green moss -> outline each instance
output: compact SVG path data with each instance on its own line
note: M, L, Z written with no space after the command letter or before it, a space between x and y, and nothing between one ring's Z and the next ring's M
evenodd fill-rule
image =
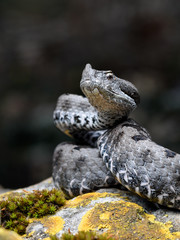
M114 239L109 236L105 235L99 235L96 233L92 231L86 231L88 232L81 231L76 234L77 235L73 235L70 233L64 233L61 238L61 240L112 240ZM50 239L53 240L57 240L60 239L55 236L51 236Z
M27 226L29 222L28 219L33 217L34 218L38 218L42 217L46 215L55 213L65 202L64 194L59 190L55 189L50 190L52 191L44 190L41 191L37 190L33 191L33 193L28 193L23 196L21 195L14 196L13 194L9 195L7 199L0 202L1 216L1 226L7 229L12 230L20 234L24 234Z

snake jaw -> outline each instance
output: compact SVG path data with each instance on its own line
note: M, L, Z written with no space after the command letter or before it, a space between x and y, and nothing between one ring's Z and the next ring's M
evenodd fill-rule
M126 116L136 108L139 101L139 95L137 90L132 83L119 78L114 75L111 70L105 71L94 70L90 64L86 64L85 68L83 71L81 80L80 85L82 91L88 99L91 105L95 107L99 112L107 114L108 113L112 115L118 115L122 117Z

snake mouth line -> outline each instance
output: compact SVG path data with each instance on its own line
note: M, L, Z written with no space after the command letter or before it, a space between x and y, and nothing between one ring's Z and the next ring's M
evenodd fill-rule
M88 78L85 79L83 79L80 81L80 85L86 82L87 83L92 81Z
M126 100L126 102L132 103L133 100L133 104L135 104L135 100L129 95L123 91L121 90L118 92L116 92L107 88L104 88L104 91L102 91L101 86L97 86L94 82L93 85L90 79L86 79L82 81L81 80L80 86L85 95L88 94L88 95L91 94L95 95L100 94L106 98L110 93L112 99L113 97L120 101L125 100ZM88 89L85 85L84 84L88 85ZM108 98L109 100L109 97Z
M121 89L120 93L116 93L115 91L109 90L108 89L109 93L110 93L114 95L119 98L127 98L125 99L129 98L129 102L130 100L132 103L132 99L134 102L135 104L135 102L134 98L133 98L129 95L123 91Z

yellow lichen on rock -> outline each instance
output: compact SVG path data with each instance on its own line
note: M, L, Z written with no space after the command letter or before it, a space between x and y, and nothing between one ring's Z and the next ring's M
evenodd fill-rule
M118 201L101 203L96 204L95 207L90 210L84 215L78 228L79 231L97 231L100 233L105 233L118 239L128 240L133 239L147 239L156 240L154 239L163 240L169 239L173 240L178 239L177 237L178 235L174 233L172 234L169 229L172 225L169 223L165 224L155 220L155 217L144 212L143 208L136 204L131 202L127 202L123 200Z
M179 240L180 238L180 232L173 232L172 235L173 235L175 239Z
M51 234L49 235L54 235L58 232L62 230L65 222L64 221L61 217L57 216L48 216L50 217L45 217L40 220L40 221L43 225L46 229L47 227L46 233Z
M52 236L60 236L65 232L69 231L73 234L75 234L79 231L90 231L97 232L97 234L103 234L109 237L110 236L117 240L157 240L175 240L180 239L180 232L173 220L173 224L166 219L166 223L157 221L155 216L146 213L142 207L128 199L124 193L109 193L105 192L101 193L97 192L95 193L88 193L67 201L64 206L59 209L54 216L50 215L45 216L42 218L34 218L28 219L29 224L26 230L26 239L37 239L40 237L43 239L50 240ZM157 216L158 220L163 218Z
M111 214L110 212L108 212L100 214L100 219L103 220L109 219Z
M7 230L3 228L0 228L0 240L23 240L23 238L22 238L16 233L12 231Z
M57 233L63 229L65 221L61 217L57 216L47 216L40 219L30 219L29 222L33 224L37 223L38 224L42 224L42 232L43 232L48 235L51 236L55 235ZM32 238L37 233L33 230L29 231L28 229L26 236L25 236L27 239L31 237ZM42 239L44 239L50 240L49 239L51 238L47 237ZM31 230L31 227L30 228Z
M41 220L41 223L45 226L43 227L47 228L47 233L53 235L62 230L65 222L64 222L63 218L62 218L58 216L49 216L47 219L46 217Z
M118 194L108 193L106 192L102 193L94 192L90 192L92 193L87 193L79 196L73 199L66 202L65 207L70 208L74 208L83 207L87 205L93 200L100 199L98 198L113 197L119 197L119 195Z

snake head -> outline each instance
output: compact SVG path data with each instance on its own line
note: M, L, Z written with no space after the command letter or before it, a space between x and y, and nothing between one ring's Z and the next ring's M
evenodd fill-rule
M134 85L128 81L119 78L115 76L111 70L104 71L100 71L92 68L91 64L86 64L84 71L83 69L82 78L80 84L81 89L91 104L93 106L101 113L113 115L128 116L130 112L136 108L140 101L140 97L138 91Z

